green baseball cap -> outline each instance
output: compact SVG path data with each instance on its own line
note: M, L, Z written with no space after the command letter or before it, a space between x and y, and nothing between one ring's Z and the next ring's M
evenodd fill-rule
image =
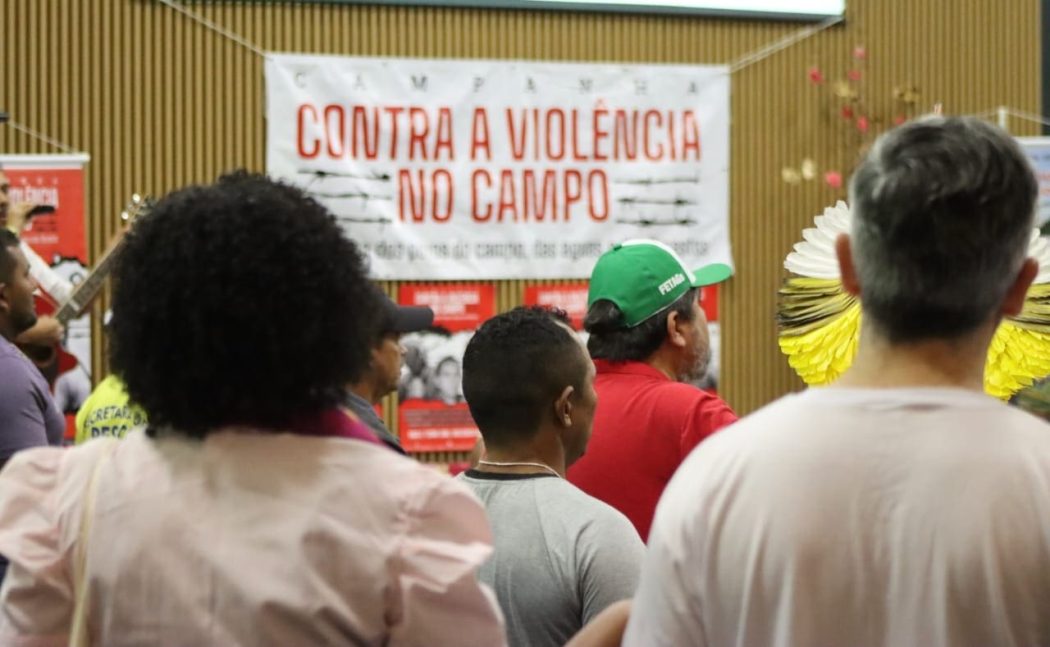
M588 295L588 307L600 300L610 300L623 312L626 328L634 327L667 308L690 289L719 283L733 275L733 269L724 263L713 263L691 272L686 268L681 259L669 246L654 240L638 239L619 243L599 258L592 272Z

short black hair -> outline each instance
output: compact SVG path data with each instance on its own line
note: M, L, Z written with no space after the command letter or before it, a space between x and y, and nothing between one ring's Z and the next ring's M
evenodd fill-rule
M592 358L616 362L643 361L655 352L667 338L667 316L674 311L685 321L692 321L694 317L693 305L698 297L698 289L691 288L668 307L633 327L625 327L622 311L610 300L599 300L590 306L584 320L584 328L589 334L587 348Z
M18 236L4 227L0 227L0 281L5 283L11 280L11 275L17 263L15 258L10 249L19 247L20 241Z
M587 374L587 359L578 339L569 328L569 320L563 311L535 306L522 306L489 319L477 331L468 344L463 359L463 391L471 413L488 446L506 446L531 437L539 427L544 411L566 386L573 386L580 393Z
M328 210L296 187L242 171L223 176L213 185L184 187L161 200L129 233L116 267L111 337L112 367L125 381L130 398L147 410L152 430L161 426L198 439L223 426L245 425L274 430L284 429L299 416L310 415L344 400L344 385L355 381L367 363L380 309L357 246L345 237Z
M971 332L994 316L1025 259L1032 227L1038 185L1025 155L1010 134L980 119L931 117L907 124L880 136L852 178L850 190L853 215L851 237L853 259L860 284L865 323L892 343L956 338Z

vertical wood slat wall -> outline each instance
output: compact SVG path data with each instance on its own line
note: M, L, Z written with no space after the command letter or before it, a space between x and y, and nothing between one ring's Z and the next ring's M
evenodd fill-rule
M722 391L738 412L748 412L801 385L777 350L774 321L775 293L783 274L780 262L815 213L844 194L815 181L793 186L781 182L779 169L812 157L821 168L839 168L847 174L861 141L828 105L830 89L807 82L806 69L818 64L832 80L849 70L854 45L866 47L861 88L878 115L892 115L894 86L914 83L925 107L941 101L947 114L984 112L1002 104L1037 114L1040 110L1040 14L1037 0L847 0L846 22L734 74L732 88L731 159L731 237L738 274L725 286L722 301ZM95 257L118 226L117 214L132 191L160 194L185 183L207 181L228 168L264 169L265 150L262 59L258 56L153 0L2 0L0 10L0 107L20 122L92 155L87 175L89 249ZM667 16L240 1L187 3L187 7L266 50L355 55L714 64L729 62L802 28L798 23ZM0 128L0 153L55 152L47 146L7 128ZM497 287L497 307L507 309L521 301L526 281L501 281ZM1037 134L1036 127L1016 121L1009 124L1016 134ZM102 339L95 325L95 365L102 365Z

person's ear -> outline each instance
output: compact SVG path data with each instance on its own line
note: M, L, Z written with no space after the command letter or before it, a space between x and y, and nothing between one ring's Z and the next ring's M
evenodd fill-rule
M572 419L573 405L571 399L575 391L574 387L570 385L565 387L558 398L554 403L554 417L556 423L567 428L572 426Z
M0 282L0 312L10 312L10 304L7 297L6 289L9 285L5 282Z
M1039 262L1032 258L1026 258L1015 280L1008 290L1001 308L1002 316L1017 316L1023 309L1028 289L1039 273Z
M841 281L845 292L850 295L856 297L860 297L862 287L859 283L854 264L851 244L851 240L848 234L840 234L835 241L835 249L840 270Z
M671 344L682 349L688 345L688 337L683 331L686 322L677 310L672 310L667 316L666 322L667 332L667 338Z

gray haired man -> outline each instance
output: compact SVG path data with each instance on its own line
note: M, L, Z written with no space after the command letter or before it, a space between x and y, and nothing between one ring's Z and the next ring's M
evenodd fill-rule
M843 286L861 300L863 319L859 349L853 366L836 385L785 397L701 444L676 474L661 500L624 645L841 645L868 646L1050 645L1050 425L983 394L982 379L989 343L1002 317L1019 313L1038 266L1026 255L1036 197L1036 181L1020 148L1006 133L980 120L932 117L900 127L879 138L852 178L853 231L836 242Z

